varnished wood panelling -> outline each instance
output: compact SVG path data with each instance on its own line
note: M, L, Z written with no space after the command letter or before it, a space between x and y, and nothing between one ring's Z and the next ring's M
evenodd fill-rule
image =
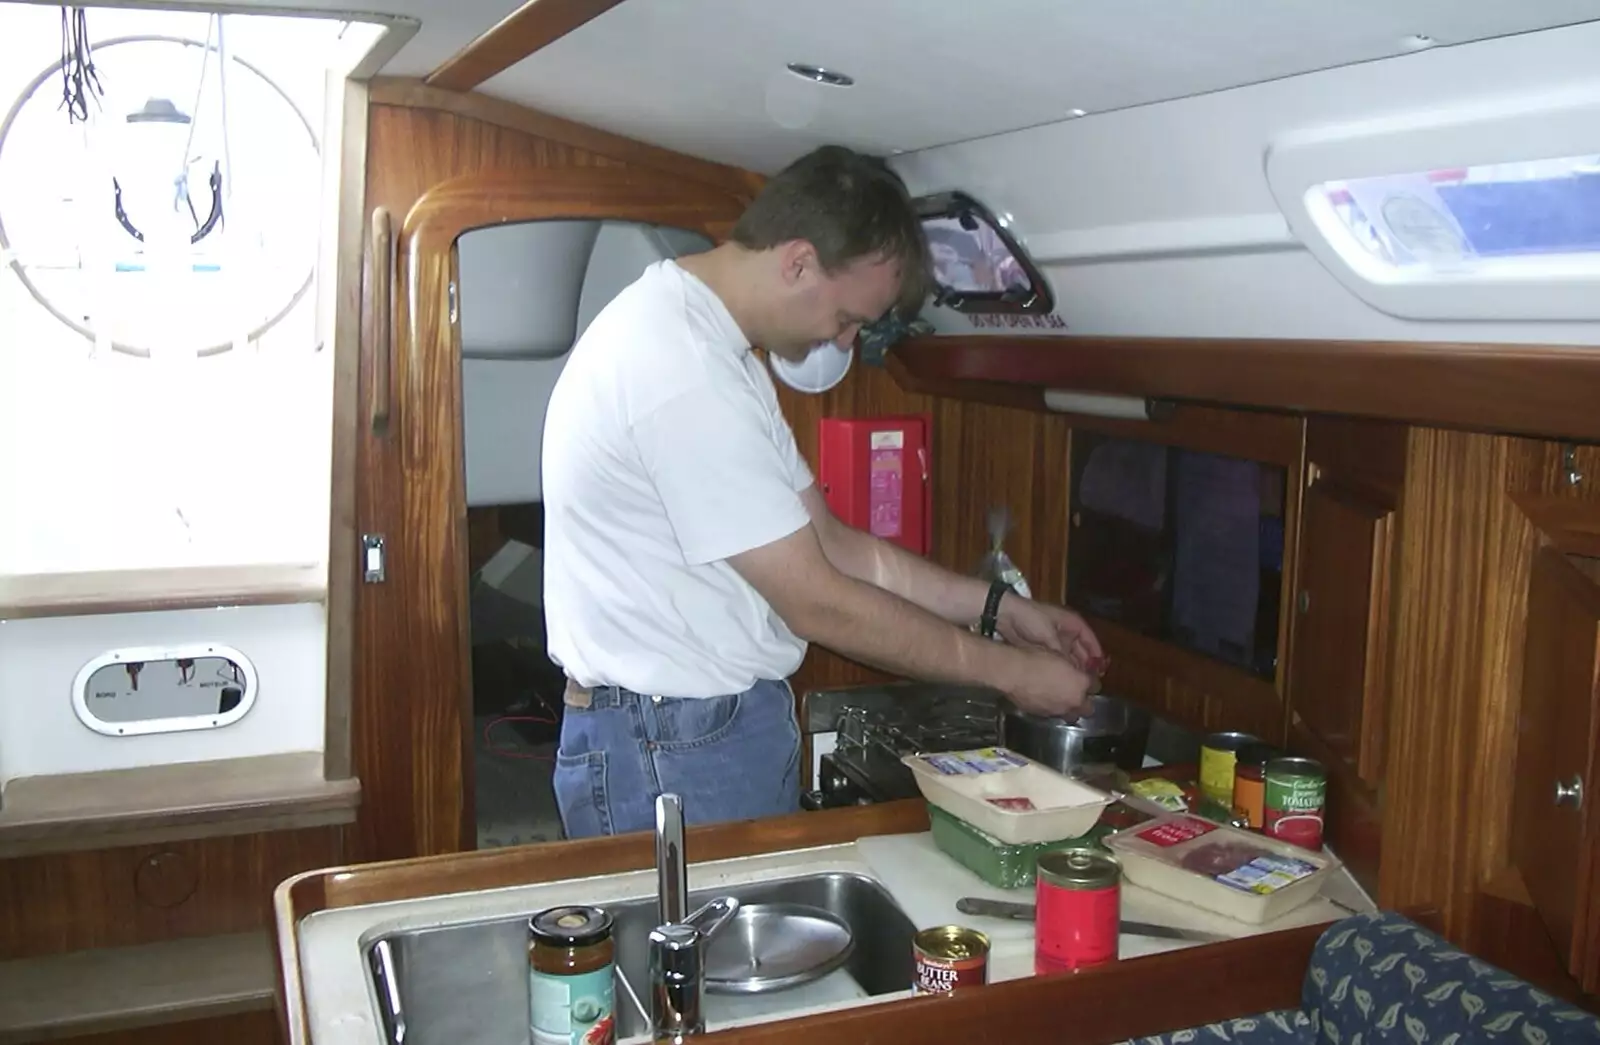
M1296 588L1289 696L1291 752L1318 759L1328 770L1325 838L1369 893L1379 891L1382 851L1382 783L1387 746L1394 601L1396 527L1404 491L1407 457L1407 429L1402 425L1344 418L1312 417L1306 427L1306 476Z
M1524 575L1500 535L1511 522L1504 512L1506 476L1515 441L1504 438L1417 428L1411 431L1399 542L1399 569L1389 725L1380 904L1438 903L1452 931L1465 929L1464 910L1477 883L1476 860L1490 816L1485 802L1504 803L1509 763L1505 753L1482 762L1484 723L1505 700L1507 648L1520 627L1520 601L1504 589Z
M1511 454L1506 482L1508 494L1496 508L1499 538L1494 548L1494 560L1501 564L1493 611L1512 633L1510 640L1495 644L1491 678L1496 689L1486 702L1478 757L1487 765L1513 766L1518 758L1518 738L1524 667L1524 629L1531 570L1536 548L1546 541L1560 541L1571 549L1573 534L1600 530L1600 446L1584 446L1576 449L1576 463L1586 478L1574 485L1567 482L1563 444L1551 441L1517 441ZM1479 783L1485 815L1480 845L1474 858L1482 879L1498 874L1512 863L1510 836L1513 800L1510 786L1484 780Z
M468 729L470 685L466 604L467 554L458 333L449 319L447 285L455 278L453 243L463 230L510 221L573 217L608 217L670 224L718 235L733 223L741 199L715 186L604 157L578 147L442 110L375 105L370 116L367 205L405 216L398 236L394 310L393 409L387 430L365 433L361 442L359 508L362 531L386 534L389 550L386 582L361 588L357 698L352 723L356 763L368 799L359 822L362 857L379 858L454 851L472 845L472 803ZM370 408L375 360L371 343L364 347L364 398Z
M1018 407L928 396L904 390L885 369L857 364L839 387L819 396L796 392L778 384L780 403L808 462L817 469L818 423L822 417L864 417L932 411L933 561L963 574L974 573L988 547L987 516L990 506L1003 505L1011 511L1012 525L1004 545L1038 597L1060 602L1065 586L1064 538L1069 484L1066 423L1064 418ZM868 683L888 676L815 646L792 681L796 690Z
M1383 904L1434 902L1444 907L1452 933L1466 933L1477 886L1510 867L1511 779L1515 771L1529 572L1539 535L1514 495L1534 494L1566 501L1600 502L1594 483L1566 484L1559 443L1420 428L1412 430L1398 546L1399 566L1384 804ZM1582 469L1600 469L1600 453L1590 446L1578 452Z
M431 87L414 78L376 77L369 86L372 104L410 110L434 110L517 133L525 138L552 142L679 179L696 182L741 199L751 199L765 181L762 175L692 157L533 110L518 104L475 92L465 93Z
M0 860L0 961L84 949L156 942L180 937L247 932L267 926L272 892L279 882L304 871L345 861L342 827L324 828Z
M1547 930L1526 896L1514 899L1492 894L1480 894L1477 900L1472 933L1467 942L1472 953L1555 995L1592 1011L1600 1011L1600 997L1584 993L1576 982L1566 971L1560 955L1551 943Z
M996 382L1277 409L1378 418L1475 430L1600 439L1600 355L1592 347L1571 346L1249 339L1132 338L1061 336L941 336L918 339L895 348L907 368L924 380Z
M1592 840L1593 804L1554 801L1557 787L1593 787L1596 738L1596 701L1600 699L1600 587L1555 547L1546 546L1535 552L1530 578L1523 683L1518 718L1517 762L1511 783L1513 793L1511 855L1558 949L1569 958L1569 966L1583 983L1591 955L1588 929L1593 902L1588 887L1596 854Z

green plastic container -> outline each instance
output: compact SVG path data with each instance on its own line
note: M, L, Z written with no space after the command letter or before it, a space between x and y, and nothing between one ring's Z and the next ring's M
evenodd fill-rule
M932 836L939 849L989 884L1002 889L1024 888L1034 884L1038 856L1044 852L1088 846L1104 850L1100 840L1111 831L1099 823L1083 836L1053 842L1012 845L1001 841L930 803L928 807Z

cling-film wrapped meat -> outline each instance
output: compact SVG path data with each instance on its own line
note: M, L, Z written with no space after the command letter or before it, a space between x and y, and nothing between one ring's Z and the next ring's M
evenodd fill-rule
M1181 858L1181 866L1190 871L1213 878L1228 874L1259 858L1274 858L1273 851L1247 842L1227 839L1223 839L1192 848Z

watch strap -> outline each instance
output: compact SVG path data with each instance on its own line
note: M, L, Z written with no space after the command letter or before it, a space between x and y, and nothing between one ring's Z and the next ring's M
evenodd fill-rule
M997 630L999 605L1003 596L1012 590L1011 585L1005 581L997 579L991 583L980 621L980 632L984 638L994 638Z

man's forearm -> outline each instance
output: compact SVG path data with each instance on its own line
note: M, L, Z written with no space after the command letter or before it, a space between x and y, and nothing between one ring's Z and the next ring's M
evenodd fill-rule
M837 521L824 544L825 553L836 569L852 578L891 593L951 623L967 625L977 621L982 613L989 584L976 578L957 574L891 543Z
M788 622L803 638L883 670L936 682L1006 688L1018 667L1019 652L999 643L981 639L962 628L954 627L934 611L919 605L882 584L846 575L837 577L830 597L813 603L803 618ZM979 584L978 608L956 624L978 618L986 585Z

